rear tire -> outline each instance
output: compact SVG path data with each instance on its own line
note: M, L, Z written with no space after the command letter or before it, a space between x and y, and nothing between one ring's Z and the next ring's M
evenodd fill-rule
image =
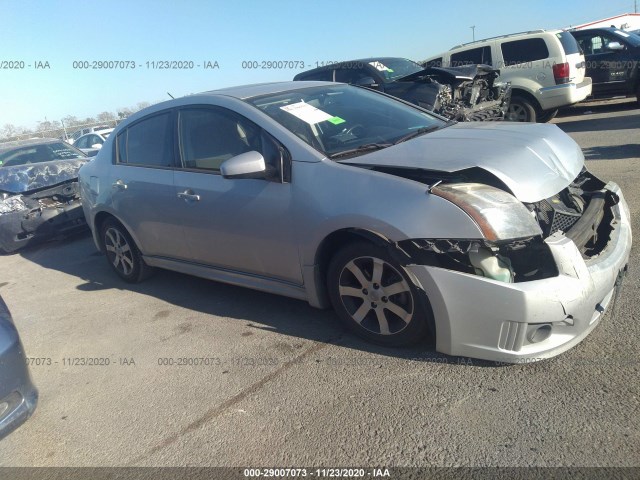
M540 123L546 123L555 118L558 113L559 109L554 109L550 110L540 111L537 115L537 122Z
M153 272L153 268L148 266L143 260L142 255L129 233L123 225L113 218L108 218L103 224L101 230L101 240L106 259L111 267L120 278L130 283L137 283L149 277Z
M387 346L402 346L416 343L425 338L431 324L431 312L423 293L418 290L403 268L394 261L384 248L367 243L354 243L344 247L336 253L329 265L327 277L327 287L332 304L337 314L347 327L356 334L372 342Z
M517 95L513 95L508 108L505 120L516 122L537 122L537 114L536 109L531 102L531 101L524 97Z

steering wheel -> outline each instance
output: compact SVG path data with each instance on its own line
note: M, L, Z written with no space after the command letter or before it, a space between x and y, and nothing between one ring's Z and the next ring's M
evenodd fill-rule
M361 124L356 124L347 129L345 129L344 134L347 135L351 135L358 136L353 132L356 131L358 129L364 129L365 127Z

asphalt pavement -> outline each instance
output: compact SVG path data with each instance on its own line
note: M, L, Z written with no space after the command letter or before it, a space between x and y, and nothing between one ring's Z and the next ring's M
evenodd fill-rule
M31 362L31 372L40 391L40 403L33 418L0 443L0 466L450 466L640 466L639 347L640 303L638 247L633 247L629 273L614 314L608 313L595 331L577 347L553 359L527 365L503 366L472 359L448 357L435 352L431 344L407 349L387 349L369 344L345 332L332 312L315 310L303 302L164 271L138 286L121 282L111 271L87 234L0 257L0 292L12 312ZM588 168L598 176L619 182L631 209L634 232L640 232L640 109L631 101L579 105L565 111L553 121L575 139L585 151Z

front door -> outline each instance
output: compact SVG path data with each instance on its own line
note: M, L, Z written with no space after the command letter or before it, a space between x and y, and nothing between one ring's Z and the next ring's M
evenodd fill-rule
M184 234L194 262L235 271L280 279L302 285L302 279L296 237L294 229L291 184L280 176L281 145L254 123L230 110L219 107L184 108L179 112L178 126L182 168L177 169L174 176L175 192L181 206ZM231 157L253 150L261 152L272 169L272 176L268 179L225 179L220 174L220 165Z

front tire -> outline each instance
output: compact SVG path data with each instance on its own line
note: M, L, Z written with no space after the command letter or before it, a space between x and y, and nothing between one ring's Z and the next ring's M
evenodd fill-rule
M108 218L103 224L101 230L101 238L106 258L109 264L118 276L127 282L132 283L136 283L140 282L149 276L154 271L144 261L140 252L132 238L128 232L119 222L112 218Z
M535 108L531 102L527 98L517 95L512 96L507 113L506 120L516 122L537 122L537 113Z
M330 298L335 311L347 327L356 334L372 342L387 346L401 346L416 343L423 339L429 330L430 309L425 305L426 301L402 267L393 260L384 248L366 243L354 243L343 248L333 257L328 268L327 285Z

